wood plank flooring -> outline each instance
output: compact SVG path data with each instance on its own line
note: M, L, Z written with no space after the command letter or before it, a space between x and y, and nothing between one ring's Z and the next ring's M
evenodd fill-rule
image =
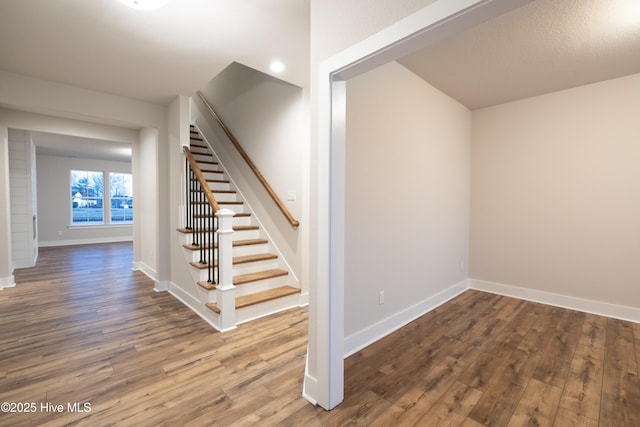
M154 293L152 281L139 272L131 272L132 245L120 244L43 248L36 268L16 270L17 287L0 291L0 402L36 404L34 413L0 413L0 426L26 425L221 426L339 426L346 425L381 426L583 426L640 427L640 325L475 291L469 291L345 360L345 402L330 412L308 404L301 396L307 340L307 309L296 309L248 323L228 333L218 333L168 293ZM85 413L69 411L69 403L77 409L91 409Z

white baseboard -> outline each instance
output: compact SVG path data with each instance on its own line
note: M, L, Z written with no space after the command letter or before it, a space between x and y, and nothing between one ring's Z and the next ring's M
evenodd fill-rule
M198 299L171 281L168 287L168 292L215 329L221 332L221 328L216 323L213 318L213 313Z
M157 272L152 268L147 265L143 262L137 261L138 262L133 262L132 266L132 270L135 271L140 271L144 273L146 275L152 280L157 283L158 281L157 276Z
M640 323L640 309L636 308L592 300L531 289L493 282L474 279L469 279L469 286L473 289L516 298L545 304L574 310L633 322Z
M464 280L408 308L370 326L348 337L345 337L344 345L345 353L345 358L364 348L423 315L455 297L468 289L468 281Z
M317 379L311 376L305 372L303 384L302 397L313 405L318 405L318 402L316 398L314 398L318 385ZM308 350L307 352L307 360L308 358ZM308 361L307 364L308 367Z
M157 281L156 283L155 281L154 291L157 292L163 292L168 291L170 286L170 282L166 281Z
M119 237L109 237L95 238L81 239L65 240L43 241L38 241L38 247L45 247L68 246L79 245L96 244L107 243L128 242L133 241L133 237L124 236Z
M11 276L5 277L0 278L0 289L15 287L15 278L12 274Z

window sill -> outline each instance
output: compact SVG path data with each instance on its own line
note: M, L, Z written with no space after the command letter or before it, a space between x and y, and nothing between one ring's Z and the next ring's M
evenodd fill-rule
M123 228L132 228L133 223L124 223L122 224L104 224L82 225L68 225L67 228L71 230L76 229L100 229Z

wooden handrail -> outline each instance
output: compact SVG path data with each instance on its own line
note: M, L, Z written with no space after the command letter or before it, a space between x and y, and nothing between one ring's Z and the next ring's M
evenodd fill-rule
M215 111L202 92L198 91L198 95L209 111L212 117L216 120L235 147L271 197L292 226L295 228L299 226L299 221L294 218L258 169L241 146L237 140L218 115Z
M183 146L183 149L191 167L202 187L207 199L214 210L214 212L220 211L220 206L219 206L215 197L210 189L206 179L203 174L193 156L188 146Z

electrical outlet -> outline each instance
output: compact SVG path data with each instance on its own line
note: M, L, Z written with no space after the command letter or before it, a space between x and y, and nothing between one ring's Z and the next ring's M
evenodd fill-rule
M385 298L384 291L380 291L379 294L379 305L380 305L384 304L385 300Z
M288 190L288 201L295 201L297 199L297 195L295 190Z

